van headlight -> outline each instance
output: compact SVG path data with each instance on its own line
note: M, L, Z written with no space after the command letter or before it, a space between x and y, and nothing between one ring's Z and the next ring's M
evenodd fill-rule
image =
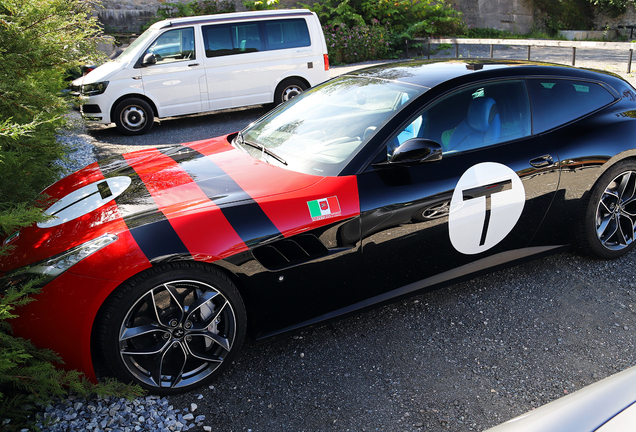
M82 260L117 240L117 236L113 234L106 234L55 256L8 272L0 280L0 293L1 293L14 286L28 282L32 280L36 280L36 286L41 287L50 282L65 271Z
M103 81L105 82L100 82L88 84L83 84L81 90L81 94L88 96L98 95L104 93L109 83L108 81Z

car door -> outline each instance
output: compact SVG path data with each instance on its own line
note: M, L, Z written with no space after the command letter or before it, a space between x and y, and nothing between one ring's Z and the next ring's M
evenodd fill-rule
M202 111L202 92L207 99L204 66L201 60L197 58L201 56L201 50L196 42L194 27L186 27L166 31L159 36L144 53L144 57L149 54L154 54L156 63L141 68L141 72L145 94L151 98L155 103L159 112L159 117L188 114Z
M524 80L507 80L470 86L440 98L416 114L392 136L371 165L358 178L361 212L359 227L362 247L363 277L370 296L391 296L444 282L538 252L538 249L525 249L540 225L550 206L559 182L558 158L552 146L542 139L531 134L530 111ZM388 162L396 147L413 138L432 139L442 146L442 157L440 161L402 164Z

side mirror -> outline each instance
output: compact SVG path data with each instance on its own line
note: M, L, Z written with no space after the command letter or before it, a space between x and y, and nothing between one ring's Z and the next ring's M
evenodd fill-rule
M434 162L442 159L442 148L440 144L432 140L421 138L411 138L395 149L389 161L390 164L401 164L427 162Z
M144 55L142 63L143 66L146 66L155 65L157 61L155 55L151 53L147 53L149 54Z

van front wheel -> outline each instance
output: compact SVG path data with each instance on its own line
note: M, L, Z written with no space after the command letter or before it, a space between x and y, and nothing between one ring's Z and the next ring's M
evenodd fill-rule
M125 135L140 135L146 133L152 128L154 120L154 115L152 109L148 103L142 99L136 98L128 98L119 103L116 108L114 114L114 121L118 130Z
M297 79L289 79L282 82L277 86L274 97L274 103L277 105L286 101L298 95L309 87L303 82Z

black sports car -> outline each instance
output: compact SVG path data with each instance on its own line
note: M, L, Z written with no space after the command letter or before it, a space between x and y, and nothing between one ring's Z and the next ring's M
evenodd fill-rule
M15 323L16 333L59 352L69 367L81 369L94 379L94 361L102 357L115 375L159 393L182 392L207 382L224 369L238 353L246 333L263 338L354 312L424 290L437 288L506 265L559 250L573 243L600 258L615 258L633 249L636 217L636 90L627 82L609 73L548 64L516 61L452 60L400 63L356 71L320 85L283 104L237 134L172 147L139 151L93 164L51 186L45 192L57 200L48 210L53 219L3 239L15 249L0 265L0 288L37 276L43 277L41 299L26 306Z

